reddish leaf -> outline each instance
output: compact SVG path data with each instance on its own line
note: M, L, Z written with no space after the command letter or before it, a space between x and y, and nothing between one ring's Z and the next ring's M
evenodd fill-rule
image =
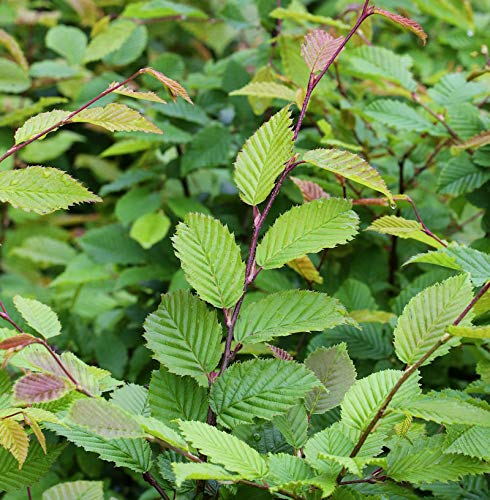
M272 353L275 358L282 360L288 361L292 361L294 358L286 351L273 345L267 344L266 345Z
M157 71L150 67L146 67L148 68L144 68L143 72L147 73L158 79L161 83L167 87L174 98L180 96L187 101L192 104L193 103L188 94L186 90L176 81L168 77L161 72Z
M8 338L0 342L0 350L18 349L19 350L31 344L36 343L40 340L33 336L28 334L22 333L23 334L16 335Z
M301 48L301 55L312 72L320 71L324 68L342 44L344 40L344 37L335 38L319 28L308 33L305 38Z
M58 399L72 390L73 386L68 380L46 373L33 373L20 378L16 383L14 387L14 395L17 400L27 403L33 403L44 402Z
M391 12L379 8L375 8L373 13L381 15L389 19L395 23L409 30L419 37L422 41L425 46L427 39L427 35L423 29L420 24L413 20Z
M291 177L291 179L297 186L300 190L304 201L307 202L311 201L315 199L324 198L328 198L331 196L323 190L319 185L311 181L303 180L295 177Z

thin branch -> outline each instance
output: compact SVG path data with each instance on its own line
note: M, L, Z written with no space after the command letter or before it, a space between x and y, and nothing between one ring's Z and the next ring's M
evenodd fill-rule
M437 349L451 339L452 335L446 333L415 363L407 367L402 375L385 399L377 412L364 431L361 435L350 455L351 458L356 457L366 440L384 414L390 403L401 387L414 372L428 360ZM480 290L477 294L452 324L456 327L466 316L483 295L487 292L490 287L490 281L488 281ZM345 473L345 469L343 469L337 478L337 482L340 482Z
M143 474L143 479L149 484L159 493L160 497L166 500L170 500L170 498L158 483L152 474L148 471L144 473Z

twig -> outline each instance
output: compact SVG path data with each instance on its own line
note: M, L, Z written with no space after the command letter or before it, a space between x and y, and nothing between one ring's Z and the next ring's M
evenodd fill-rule
M159 493L160 497L166 500L170 500L170 497L169 497L158 483L152 474L148 471L144 473L143 474L143 479L149 484Z

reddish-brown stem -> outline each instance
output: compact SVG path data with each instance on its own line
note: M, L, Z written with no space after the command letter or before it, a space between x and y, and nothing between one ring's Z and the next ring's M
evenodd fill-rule
M166 500L170 500L170 498L161 487L156 480L152 474L148 471L144 473L143 474L143 479L149 484L159 493L160 497Z
M401 387L412 374L429 359L436 350L453 337L446 332L416 363L407 367L400 378L385 399L377 412L364 431L361 435L350 455L351 458L356 457L366 440L384 414L390 403ZM490 287L490 281L488 281L466 307L452 324L456 326L464 319L469 312ZM336 479L339 483L345 472L344 468Z
M102 98L133 80L142 73L144 73L146 68L142 68L122 82L110 87L96 96L85 104L69 114L67 117L37 134L31 138L19 144L13 146L0 157L0 163L7 158L48 133L70 122L72 118Z

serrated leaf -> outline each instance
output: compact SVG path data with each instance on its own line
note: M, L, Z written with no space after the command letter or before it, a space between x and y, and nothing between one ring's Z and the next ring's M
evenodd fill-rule
M291 115L288 106L276 114L259 128L247 141L238 155L235 164L234 176L235 182L239 189L241 200L250 205L255 206L264 201L273 188L275 179L285 169L285 164L292 154L293 148L293 136Z
M308 391L321 385L313 373L300 364L285 361L256 359L249 361L235 364L228 368L212 385L210 396L210 405L217 417L219 423L230 428L242 423L252 423L255 417L270 420L275 416L284 413L302 399Z
M148 249L164 238L167 234L171 225L171 220L161 211L144 214L136 219L133 224L130 231L130 237L137 241L143 248Z
M193 103L188 94L186 90L176 81L168 77L161 72L157 71L150 67L148 67L143 69L143 72L148 74L152 76L162 83L170 92L174 99L178 96L182 97L184 99L191 104Z
M28 63L22 50L16 40L8 33L2 29L0 29L0 45L4 46L8 51L17 64L21 67L27 72L29 68Z
M205 303L188 291L181 290L163 296L157 311L149 315L144 323L145 335L149 347L155 354L155 358L168 368L170 372L180 375L189 375L196 379L200 385L207 385L207 377L217 365L221 356L220 344L222 336L222 329L217 319L216 312L208 309Z
M271 492L282 491L290 491L300 498L306 498L311 490L311 486L315 483L311 482L316 476L315 471L306 463L304 459L284 453L274 454L269 456L269 466L270 470L267 479Z
M138 416L135 420L137 420L146 434L155 437L173 447L176 447L183 450L187 450L188 448L185 442L178 433L159 420L153 417Z
M29 445L29 438L23 426L11 418L2 418L0 421L0 445L10 452L14 456L18 463L20 470L27 457Z
M364 378L359 380L349 389L344 398L341 405L341 414L342 422L362 432L363 432L374 417L390 392L403 374L403 371L393 370L384 370L372 374ZM401 387L392 400L393 407L400 401L409 401L419 396L421 392L418 383L418 378L416 375L410 377ZM386 415L381 422L390 425L404 419L396 415Z
M18 170L0 172L0 201L9 203L15 207L27 211L32 211L39 214L47 214L59 209L65 209L77 203L102 201L99 197L93 194L74 179L62 171L54 168L37 166L33 166Z
M484 460L490 460L490 451L487 444L490 440L490 428L478 426L462 426L456 425L447 427L447 435L444 452L445 454L449 453L460 454L478 458Z
M315 199L324 198L328 198L331 196L323 190L319 185L314 182L290 176L290 178L297 186L300 190L303 197L303 202L309 202Z
M183 434L188 441L205 455L213 462L224 466L229 470L235 472L248 479L261 478L267 474L267 463L259 453L244 442L237 438L205 423L189 421L181 421L179 425Z
M207 215L194 213L187 215L184 223L179 223L175 234L172 239L176 254L180 260L188 282L194 287L202 299L219 308L228 308L235 305L242 293L245 274L245 266L241 259L240 250L228 228L212 217Z
M59 335L61 332L61 325L56 313L48 306L36 300L24 298L17 294L13 299L15 306L29 326L42 335L46 339Z
M128 86L122 86L112 91L120 95L137 99L144 100L161 103L165 104L166 102L156 94L151 91L138 91ZM109 87L115 87L119 84L116 82L112 82Z
M307 152L303 158L305 161L325 170L329 171L365 186L376 191L380 192L386 196L391 204L395 204L391 193L388 189L384 180L376 169L371 166L363 159L357 155L349 152L335 149L315 149Z
M413 20L380 8L374 8L374 14L377 14L389 19L396 24L412 32L422 40L425 46L427 39L427 35L420 24Z
M306 410L303 404L299 404L289 409L285 414L274 417L273 424L277 427L288 443L296 449L302 448L308 437L308 430L309 422Z
M444 107L465 102L470 101L475 97L485 92L485 88L481 83L468 81L463 73L451 73L443 76L432 88L428 90L428 95L438 104Z
M149 403L152 415L162 421L171 423L175 420L194 420L205 421L207 414L207 389L197 384L195 380L190 377L180 377L169 372L164 368L161 367L158 371L153 371L149 388Z
M58 127L61 126L63 121L69 116L70 112L61 110L51 110L53 111L44 112L36 115L30 118L19 128L15 131L15 145L26 141L49 128L59 123ZM53 132L56 128L52 130Z
M480 167L474 164L468 154L466 153L451 159L443 168L439 176L437 188L442 193L449 194L455 196L471 192L483 185L490 179L490 174L489 169Z
M76 388L66 379L47 373L33 373L24 376L17 380L14 386L14 396L18 401L30 404L35 403L51 401L60 398Z
M433 126L431 122L416 111L411 107L403 102L389 99L380 99L373 102L366 107L364 111L366 115L385 124L398 130L405 130L417 132L427 132L431 130Z
M422 225L417 221L413 220L409 220L399 216L382 216L374 221L366 230L373 231L380 233L399 237L403 239L413 239L421 242L436 248L441 248L442 245L433 238L426 234Z
M490 471L490 465L473 458L462 455L444 454L444 436L437 435L429 438L419 438L412 445L407 439L399 440L396 445L387 456L388 462L387 475L397 481L407 481L416 485L440 482L455 481L467 474L480 474Z
M88 45L85 52L84 62L87 63L101 59L107 55L119 49L130 36L137 27L136 23L126 20L118 20L111 23L101 32L94 36Z
M241 88L230 93L229 96L250 96L264 98L275 98L285 100L291 102L295 102L296 98L296 94L295 91L285 85L272 82L254 82L248 84Z
M303 26L305 20L311 23L333 27L339 29L350 29L348 25L337 19L325 16L313 14L307 11L303 5L297 2L292 2L287 9L282 7L276 8L270 12L269 16L276 19L285 19L294 21Z
M22 333L17 335L14 335L5 339L0 342L0 350L19 349L27 346L31 344L38 343L39 339L29 334Z
M305 256L295 259L287 263L287 265L301 276L308 282L312 283L323 284L323 278L309 257L305 255Z
M214 464L202 463L172 463L172 469L175 475L175 479L177 487L181 487L182 483L187 480L198 480L235 481L243 478L243 476L230 473L220 466Z
M162 132L159 128L142 116L139 112L120 103L111 103L105 106L88 108L75 115L71 120L73 122L79 122L88 123L99 126L111 131L138 131L162 134Z
M490 338L490 325L476 326L456 326L450 325L446 331L452 335L470 338L485 339Z
M80 480L78 481L67 482L55 485L44 491L42 496L42 500L104 500L103 481L88 481Z
M303 205L294 207L280 216L266 233L257 248L257 263L265 269L277 268L294 259L309 253L315 253L325 248L332 248L350 241L357 234L358 216L351 210L351 203L347 200L336 198L315 200Z
M69 424L74 424L86 428L89 432L108 439L123 438L135 438L142 437L144 434L141 426L135 417L103 399L97 398L92 398L88 399L81 399L74 402L70 409L67 419Z
M320 28L311 31L307 34L301 47L301 55L312 72L316 72L322 70L341 46L344 41L344 37L335 38Z
M312 370L322 383L326 391L315 389L306 395L305 402L310 414L321 414L339 405L347 391L356 380L356 371L353 363L350 359L347 352L346 344L342 344L329 348L321 348L312 353L305 361L305 366Z
M142 416L150 416L149 399L149 392L147 388L136 384L128 383L112 392L110 401L114 404L133 415Z
M461 274L425 289L410 300L399 318L394 333L394 342L396 354L400 360L410 365L421 359L428 351L444 334L448 326L454 322L473 298L472 287L467 275ZM445 354L455 342L450 341L436 350L424 364L429 362L436 357Z
M288 335L293 333L319 331L344 323L347 313L343 306L336 300L325 294L311 291L291 290L290 291L274 293L259 301L248 304L242 310L235 327L234 336L238 342L250 344L267 341L275 337Z

